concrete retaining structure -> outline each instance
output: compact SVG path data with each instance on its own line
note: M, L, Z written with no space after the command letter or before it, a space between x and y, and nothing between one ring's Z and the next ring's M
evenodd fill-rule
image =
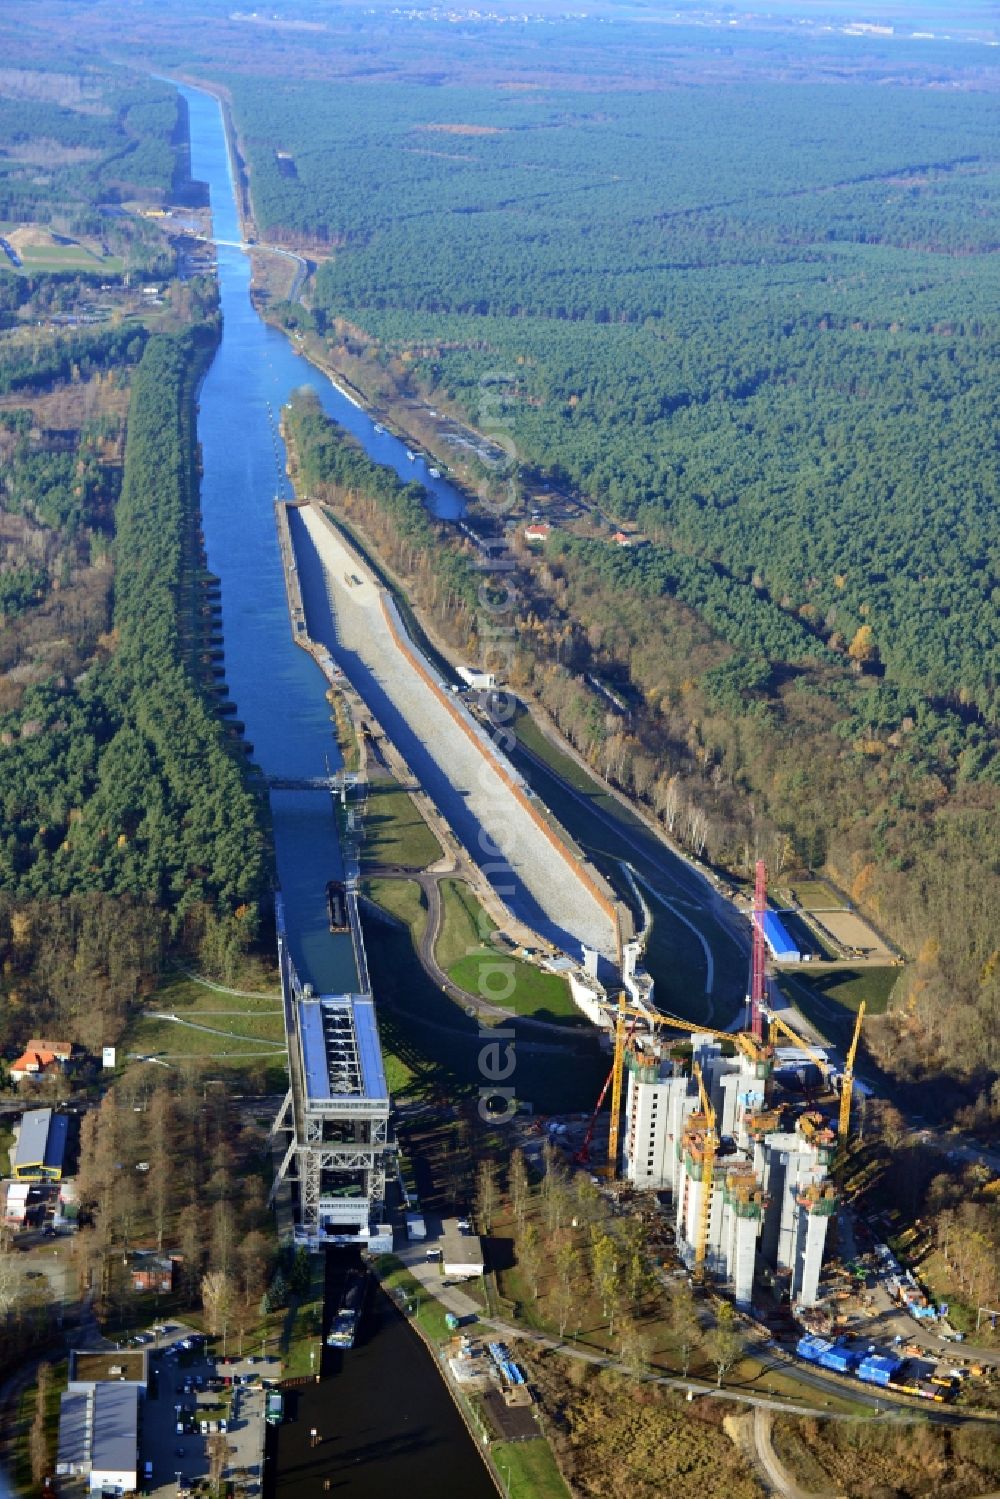
M620 957L620 938L618 906L609 888L598 873L585 861L577 859L530 798L521 779L481 728L468 714L464 707L457 704L432 676L423 657L410 640L394 602L386 590L382 590L379 596L382 611L394 642L455 722L482 755L490 757L494 769L516 800L553 847L570 865L573 871L605 912L616 934L616 946Z
M474 861L493 882L499 874L503 882L499 893L518 919L569 951L580 941L614 958L618 956L618 912L612 893L596 873L566 847L487 735L441 685L408 636L393 603L364 560L318 507L310 504L296 511L313 552L299 551L304 603L310 612L308 629L316 650L342 670L432 798L466 849L480 848Z

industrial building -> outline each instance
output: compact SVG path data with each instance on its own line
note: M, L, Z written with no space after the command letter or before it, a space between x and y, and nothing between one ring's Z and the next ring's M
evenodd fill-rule
M760 925L766 943L771 956L776 962L795 963L802 961L802 952L789 934L778 913L770 909L766 909L761 912L755 911L752 915L753 922Z
M22 1118L13 1157L13 1176L17 1181L59 1181L63 1174L69 1126L68 1116L55 1113L52 1109L26 1111Z
M101 1495L120 1495L136 1491L138 1483L139 1401L143 1386L131 1381L112 1382L71 1380L69 1387L61 1398L56 1472L59 1477L85 1479L90 1493Z
M289 952L281 898L276 896L276 924L291 1085L273 1126L273 1133L290 1133L271 1196L285 1179L296 1185L295 1242L314 1250L332 1244L355 1244L380 1252L392 1249L392 1228L385 1220L386 1168L392 1149L389 1138L390 1096L385 1076L354 887L345 894L360 992L340 995L317 995L300 981Z
M696 1245L703 1244L705 1271L731 1287L737 1307L750 1307L758 1265L770 1266L795 1305L810 1306L816 1303L827 1229L838 1200L829 1173L837 1138L816 1113L804 1113L790 1130L783 1129L781 1114L768 1105L774 1048L741 1035L735 1056L725 1056L717 1036L696 1032L691 1035L691 1066L669 1058L661 1041L643 1035L628 1048L624 1174L638 1189L665 1189L671 1193L678 1249L693 1265Z
M467 1227L460 1226L462 1221L455 1218L446 1218L442 1224L441 1247L443 1274L451 1279L467 1279L482 1276L484 1272L484 1259L480 1237Z

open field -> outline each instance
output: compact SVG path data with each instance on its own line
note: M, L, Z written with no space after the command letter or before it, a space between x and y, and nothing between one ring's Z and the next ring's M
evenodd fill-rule
M854 1015L863 999L866 1003L869 1014L885 1014L892 990L899 977L900 971L897 967L873 967L868 969L835 971L814 973L807 978L803 975L797 975L801 984L821 998L845 1009Z
M435 862L441 855L440 847L407 793L391 785L374 784L370 787L365 818L365 838L363 856L369 862L390 865L399 865L419 870Z
M124 262L116 256L101 257L79 245L54 245L46 247L28 247L21 256L23 273L27 274L40 271L98 271L112 275L120 275L124 267Z
M0 228L0 233L6 238L21 260L21 268L15 268L6 256L1 257L3 268L10 270L19 269L27 275L35 271L99 271L116 275L121 273L124 264L120 257L102 254L99 247L86 242L55 234L47 228L36 225L19 225L11 228Z
M792 882L774 892L774 899L780 903L795 903L808 912L846 909L843 901L832 888L819 878Z
M824 910L821 914L813 913L813 920L830 935L839 948L863 957L890 960L893 956L892 952L869 924L855 912L844 910Z
M264 1067L267 1071L269 1089L285 1087L286 1071L284 1029L279 996L248 998L218 991L192 977L178 975L168 978L151 997L144 1012L133 1018L119 1046L119 1057L158 1058L170 1065L202 1061L206 1066L242 1071Z
M570 1492L560 1474L548 1442L542 1438L521 1442L495 1442L491 1449L491 1454L505 1484L507 1494L533 1499L568 1499Z
M496 927L467 886L456 880L442 881L443 920L436 947L437 960L453 982L472 994L483 996L522 1015L531 1015L551 1021L565 1019L574 1024L588 1024L572 1002L567 981L558 975L543 972L533 965L491 946L484 937ZM503 981L503 994L496 988L500 977ZM502 974L498 974L497 963L503 964Z
M425 925L427 912L424 896L419 884L415 880L401 879L382 879L374 878L363 881L363 889L375 903L407 926L414 941L418 941Z

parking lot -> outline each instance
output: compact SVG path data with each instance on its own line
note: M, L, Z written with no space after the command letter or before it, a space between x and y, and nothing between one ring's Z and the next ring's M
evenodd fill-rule
M140 1485L145 1493L165 1497L187 1492L194 1494L208 1490L213 1443L219 1448L223 1476L236 1480L237 1493L260 1494L264 1428L264 1381L276 1381L282 1370L278 1360L249 1357L228 1361L205 1358L200 1342L190 1349L175 1346L152 1357L150 1388L145 1405L139 1464Z

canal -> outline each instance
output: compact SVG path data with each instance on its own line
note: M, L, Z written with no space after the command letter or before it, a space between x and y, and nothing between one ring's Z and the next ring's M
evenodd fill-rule
M295 388L313 387L327 413L358 437L375 457L409 479L416 475L403 445L388 433L375 434L373 421L256 315L249 298L250 266L243 251L220 245L217 252L224 336L201 390L198 432L203 454L202 509L209 568L221 578L226 678L258 763L267 775L316 776L338 763L322 674L291 640L273 510L274 494L286 489L284 449L276 427L281 409ZM359 1345L347 1354L328 1355L320 1381L294 1392L290 1422L278 1431L268 1488L281 1496L335 1493L343 1499L433 1499L444 1491L478 1499L496 1495L494 1485L423 1343L383 1292L373 1294ZM272 794L276 854L294 960L301 975L322 990L343 991L355 982L349 939L329 936L324 883L342 872L330 802L325 793ZM216 239L241 240L221 115L214 97L184 87L190 122L192 174L209 185ZM440 515L460 513L461 499L444 481L430 481L419 460L416 476L426 483ZM312 1449L307 1433L314 1426L324 1439Z
M443 480L429 480L422 458L411 464L403 444L389 433L376 433L372 419L292 348L284 334L263 324L249 300L250 264L243 250L220 243L217 253L224 336L201 392L198 430L203 456L202 508L209 566L221 579L226 678L257 762L267 775L316 776L339 763L322 676L312 660L291 641L273 511L275 494L288 494L284 448L278 429L281 410L295 388L312 387L329 415L358 438L378 461L393 467L404 479L421 478L439 515L457 515L463 506L459 494ZM327 880L342 873L329 802L323 793L279 793L272 797L278 867L296 967L319 988L336 991L351 988L353 968L349 939L330 940L323 892ZM189 112L193 176L209 184L215 237L221 241L240 241L240 231L221 116L216 99L200 90L183 88Z

